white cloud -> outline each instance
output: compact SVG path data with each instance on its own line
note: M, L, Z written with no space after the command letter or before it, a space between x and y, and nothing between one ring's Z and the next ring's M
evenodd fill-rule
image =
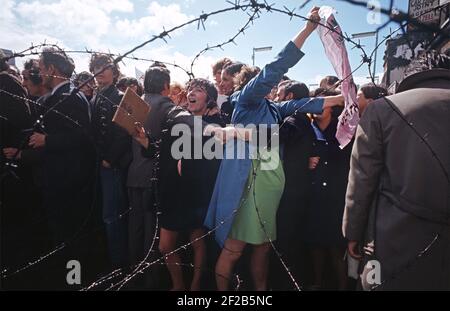
M9 23L14 19L14 15L12 11L14 5L14 1L12 0L3 0L1 1L1 5L2 9L0 11L0 24L2 27L3 30L3 26L8 24Z
M129 13L134 11L134 7L133 3L128 0L98 0L94 1L88 0L84 0L84 2L89 3L89 7L93 4L97 7L103 10L108 13L110 13L113 11L121 12L125 12Z
M102 36L107 34L111 23L109 14L113 11L124 12L133 12L133 4L128 0L123 1L119 0L113 0L109 1L105 0L92 1L84 0L61 0L51 3L44 3L37 1L27 3L23 2L19 3L15 8L17 15L30 25L31 30L38 32L46 33L51 36L63 38L67 42L83 44L90 46L97 45Z
M118 33L127 37L135 38L144 37L149 37L149 34L154 33L159 33L163 31L163 25L167 31L168 30L193 18L181 12L180 6L177 4L171 4L167 6L163 6L154 0L148 8L149 15L135 20L123 19L116 22L115 25Z
M37 44L42 43L45 39L49 43L58 43L56 37L37 31L29 31L22 25L18 21L16 14L14 14L16 8L15 1L11 0L2 0L1 4L2 8L0 11L0 27L2 34L0 37L0 47L3 48L12 50L16 52L22 51L30 47L32 43ZM24 58L16 58L16 63L20 68Z
M110 39L117 35L119 31L123 34L125 29L116 29L117 16L110 12L129 12L133 10L133 5L130 1L114 0L99 0L95 2L84 0L58 0L50 2L45 1L20 2L9 0L2 0L2 10L0 10L0 28L4 34L0 38L0 47L20 51L30 47L31 43L38 44L44 42L57 44L64 49L77 50L86 47L94 50L115 53L123 53L128 48L121 45L111 43ZM144 37L150 37L152 31L159 33L164 25L167 30L194 17L182 13L179 5L173 4L163 6L154 1L148 5L149 16L133 20L121 20L127 27L127 31L133 32L132 36L140 36L139 41ZM174 46L168 45L157 47L138 49L133 56L175 63L189 70L192 59L196 55L186 55L176 50ZM211 77L211 65L216 59L212 57L203 55L195 62L194 73L196 77ZM124 64L120 64L122 72L128 76L135 76L135 66L143 72L149 67L149 62L125 59ZM71 53L70 56L74 59L77 73L88 69L90 55L86 54ZM168 66L173 81L185 82L189 79L185 72L172 66ZM24 61L29 57L16 58L16 64L21 69Z

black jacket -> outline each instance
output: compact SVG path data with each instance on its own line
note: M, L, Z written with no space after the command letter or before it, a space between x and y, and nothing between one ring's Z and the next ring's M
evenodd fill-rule
M87 180L92 177L93 171L94 155L95 155L92 141L88 109L89 105L87 101L77 93L70 95L71 88L69 82L56 90L54 94L50 93L41 98L45 112L54 107L50 112L42 114L45 116L41 122L43 126L42 130L47 135L46 139L46 143L43 149L44 169L44 187L51 188L53 192L58 189L62 191L76 191L84 186Z
M180 107L173 104L169 98L162 97L157 101L152 99L152 94L146 94L146 98L150 99L151 110L148 121L149 127L145 129L150 133L149 138L150 143L148 149L142 148L142 153L144 157L148 157L154 160L153 164L154 168L152 176L154 181L153 190L159 204L161 227L169 230L178 231L193 227L197 227L197 223L196 219L188 219L191 215L185 211L186 198L183 197L181 189L183 185L177 169L178 159L175 159L171 151L172 145L180 136L171 133L174 126L182 124L189 127L193 134L194 124L194 116L185 111ZM207 123L203 121L201 125L203 129Z
M153 168L154 162L153 155L145 156L142 153L142 146L137 141L133 140L132 144L132 161L128 169L127 186L137 188L150 188L152 185ZM170 98L157 94L146 94L144 98L147 103L151 107L151 111L147 119L143 125L146 131L152 131L152 133L158 131L155 127L163 122L163 113L156 118L155 112L160 111L159 107L164 106L172 107L173 105Z
M0 148L11 147L19 148L24 138L22 131L31 126L31 118L29 109L25 99L27 96L26 91L15 77L3 71L0 75L0 144ZM15 97L9 94L12 94L19 97Z
M222 105L220 109L221 117L225 124L231 124L232 113L233 113L234 108L231 103L229 97L227 99Z
M93 108L92 119L92 123L94 138L97 148L99 154L100 160L105 160L113 167L126 169L131 161L131 138L125 130L112 122L112 119L123 96L123 95L113 84L97 94L92 101Z

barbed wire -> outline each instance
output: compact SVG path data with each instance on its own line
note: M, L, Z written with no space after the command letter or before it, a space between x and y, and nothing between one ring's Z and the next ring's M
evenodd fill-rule
M274 4L269 5L266 1L262 2L258 2L253 0L242 2L238 0L234 2L226 1L233 6L224 9L202 14L198 17L172 28L166 31L163 27L163 32L136 46L122 55L120 54L104 53L115 57L113 64L116 64L126 59L146 61L156 61L148 59L135 57L132 53L146 45L159 39L167 42L167 38L171 38L169 34L188 25L197 23L197 29L201 27L206 30L205 23L206 19L211 16L235 10L241 10L248 13L249 17L247 23L231 38L213 46L208 46L197 54L191 62L190 70L187 70L177 64L173 63L158 61L167 65L173 66L182 70L187 74L190 79L194 78L193 69L196 60L205 53L213 49L221 48L226 45L232 43L236 44L235 40L240 34L245 35L244 31L248 29L249 25L264 12L270 13L275 12L289 16L291 18L296 17L308 21L308 18L295 13L295 9L291 10L285 7L284 10L275 7ZM393 1L391 0L389 9L380 9L381 13L389 16L389 21L377 28L378 32L389 24L387 23L394 22L400 24L400 27L382 40L368 56L361 44L352 40L347 34L339 34L343 39L353 46L351 48L358 48L362 53L362 62L356 69L352 71L352 74L358 70L366 63L368 64L369 74L371 79L375 84L375 79L371 72L372 58L376 50L395 33L401 30L404 31L404 27L410 24L425 30L449 37L449 33L440 29L420 22L411 18L406 13L393 9ZM119 289L135 276L142 272L153 264L161 264L160 261L165 257L178 251L183 250L195 242L211 234L230 219L228 218L219 223L219 225L200 237L186 244L181 246L173 251L150 263L146 262L149 252L145 259L138 264L131 274L126 276L121 282L115 284L112 288L119 286ZM32 55L38 55L37 49L50 46L62 50L62 49L55 44L49 44L45 42L38 45L34 45L20 52L15 53L7 58L18 57L22 57ZM300 287L290 273L289 269L282 259L271 240L270 242L273 249L298 290ZM76 92L91 81L99 74L111 67L113 65L105 66L90 79L84 82L71 92ZM112 273L97 280L104 282L117 274L121 273L120 269L110 272ZM340 0L354 5L367 7L367 2L348 0ZM85 51L78 50L63 50L66 53L86 53L91 54L100 52L90 51L86 49ZM48 112L53 111L60 114L55 108L62 103L62 100L46 111ZM328 25L318 24L329 29L329 31L337 32ZM69 116L60 115L70 121L80 125L75 120L71 120ZM301 9L311 2L307 0L299 7ZM238 206L229 217L231 217L235 214L243 203ZM260 223L265 232L264 225L260 218L259 211L257 211ZM99 284L94 282L88 289L94 288ZM43 261L48 256L43 256L39 262ZM340 83L350 77L351 76L341 79ZM21 268L17 273L24 271ZM48 254L50 257L54 250ZM246 190L250 191L251 185ZM156 237L151 244L154 244ZM251 11L250 15L247 11Z
M98 53L103 53L112 56L116 56L114 64L121 62L126 58L134 60L151 61L157 61L181 69L187 74L190 79L195 77L193 73L193 67L196 61L200 56L208 51L225 46L232 43L236 44L235 40L239 35L244 34L253 21L258 18L262 12L272 13L275 12L290 16L290 20L295 17L316 23L325 27L330 31L335 32L346 41L352 44L356 48L360 49L364 57L368 57L361 45L353 40L346 34L340 33L328 25L322 24L309 18L295 13L295 9L289 9L284 5L284 10L276 8L274 4L270 5L265 1L261 3L251 0L244 1L244 3L249 2L249 4L241 4L241 0L235 0L235 2L225 1L233 6L232 7L203 14L198 17L173 28L167 31L165 30L158 35L154 35L151 39L144 42L122 55L108 52L98 52L87 49L83 50L63 50L56 44L43 43L29 48L21 52L5 57L8 59L15 57L23 57L31 55L39 55L37 48L49 47L53 47L68 53L85 53L89 54ZM245 25L231 38L213 46L208 46L197 54L191 63L190 71L174 63L135 57L129 55L146 45L160 38L167 43L166 37L169 38L171 33L188 25L198 22L197 29L201 26L206 29L204 22L208 17L234 10L241 10L245 12L249 9L253 14L248 14L249 18ZM104 70L108 69L110 66L105 66ZM95 75L104 72L102 70Z
M258 12L258 8L257 6L254 13L249 20L246 25L253 21L254 18ZM57 48L60 49L60 48L55 45L51 45L44 43L40 45L41 47L46 46L52 46ZM203 14L199 20L199 24L201 20L202 22L203 27L204 27L203 20L206 20L207 16L206 18ZM291 10L290 13L288 11L287 14L292 14L291 15L291 19L294 14ZM235 10L239 5L239 1L238 1L234 4L236 5ZM269 12L271 9L270 5L268 8L266 5L266 8ZM38 48L36 47L38 46L34 46L29 49L30 50ZM241 28L241 30L235 37L244 31ZM254 1L251 5L255 5ZM302 16L298 16L298 17L302 17L303 18ZM243 28L244 29L246 26L243 27ZM122 58L125 56L121 56ZM24 53L22 52L21 52L22 54ZM177 27L173 28L174 29Z
M112 52L96 51L91 49L79 50L65 50L58 46L58 44L46 43L42 43L33 47L28 49L24 52L14 53L10 56L6 57L6 59L9 59L17 57L26 57L35 55L39 55L42 53L37 49L42 49L46 47L51 47L56 48L62 51L67 54L87 54L91 55L96 54L103 54L107 55L111 57L119 57L121 54L110 53ZM170 62L148 58L143 58L132 55L124 57L125 59L155 63L159 63L177 68L183 71L188 77L190 79L194 78L192 71L189 71L180 65L174 62Z
M233 219L234 216L247 200L247 195L240 200L240 203L237 208L234 209L232 213L219 222L219 224L199 237L192 240L176 248L172 251L168 253L163 255L157 259L149 263L146 263L147 258L150 256L152 249L150 248L145 257L138 265L141 269L135 269L132 273L128 275L122 280L117 283L111 285L107 290L110 290L118 287L118 291L127 283L137 275L143 273L147 269L153 265L158 264L161 260L165 259L174 254L187 249L191 245L211 235L221 227L227 222ZM159 165L160 164L156 163L155 170L159 169ZM246 191L249 193L251 188L249 186ZM156 238L155 234L154 241ZM155 178L156 175L152 177Z
M223 51L223 47L227 45L232 43L236 45L237 45L235 41L237 37L241 35L245 35L245 31L249 28L250 24L253 25L254 20L258 18L259 18L259 14L256 10L250 15L249 13L249 18L247 22L239 30L234 36L227 40L213 46L208 46L195 55L195 56L192 61L190 66L190 70L191 74L193 72L193 68L196 61L202 55L209 51L219 48Z
M164 31L158 35L154 35L151 39L144 42L133 48L124 54L123 55L119 55L114 59L113 63L105 66L99 71L94 74L91 78L86 80L78 86L73 89L72 90L69 96L63 98L49 108L38 118L33 126L34 127L40 126L47 115L56 109L56 107L75 94L82 88L90 83L97 76L121 61L133 52L158 39L161 39L167 42L165 38L170 37L170 33L178 29L180 29L188 25L198 22L197 29L199 29L200 25L205 29L204 21L210 16L215 15L234 10L244 10L249 9L253 10L253 17L250 18L248 24L251 22L261 9L265 9L268 13L274 8L266 3L258 3L255 1L251 1L247 4L242 5L239 0L236 0L234 3L228 2L234 5L231 7L219 10L209 13L204 13L198 17L190 20L178 26L176 26L167 31L163 28ZM24 55L27 51L32 54L37 48L41 48L46 46L50 46L60 50L62 49L55 44L48 44L45 42L37 46L33 45L29 48L17 54L20 55ZM292 16L296 16L308 20L306 17L294 14L294 10L288 10L286 7L286 11L278 10ZM322 25L328 28L332 31L336 31L327 25ZM347 40L352 40L347 38Z

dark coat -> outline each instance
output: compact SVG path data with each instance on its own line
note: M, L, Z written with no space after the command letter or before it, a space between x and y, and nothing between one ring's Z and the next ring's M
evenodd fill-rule
M169 230L180 231L191 229L198 227L197 217L186 210L182 179L178 172L178 159L174 158L171 149L173 143L180 136L171 134L173 126L181 124L188 126L193 134L194 130L194 117L180 107L173 104L169 98L159 96L155 98L155 94L146 94L145 98L150 101L151 109L148 121L149 126L146 130L150 132L150 143L149 148L142 150L144 156L154 159L154 168L152 176L156 182L153 185L153 190L157 198L159 203L161 227ZM201 123L202 129L206 125L206 121ZM186 173L190 175L189 163ZM203 196L200 201L206 201ZM198 216L202 218L201 212Z
M43 165L44 183L43 187L44 203L49 214L50 223L57 242L65 241L74 235L88 215L88 211L91 207L91 193L95 171L95 150L91 134L88 110L90 105L79 93L71 94L71 85L67 83L58 88L54 93L48 94L42 98L44 117L41 123L46 135L46 143L43 149ZM51 107L55 108L46 114Z
M211 198L220 164L220 159L207 159L203 156L199 159L194 159L193 148L190 159L181 159L181 192L183 199L179 217L184 219L185 229L193 229L203 227L204 218ZM203 122L210 124L215 124L224 127L225 123L219 113L202 117ZM215 139L208 137L202 137L202 148L209 139ZM194 147L194 137L191 141Z
M222 103L220 110L220 112L221 116L225 123L226 124L231 124L231 120L233 111L233 106L230 101L230 100L229 96L226 101Z
M26 91L15 77L5 72L0 72L0 127L1 131L0 138L0 148L11 147L18 148L23 143L24 135L23 130L29 128L31 125L31 117L29 107L25 99L27 95ZM8 92L19 97L15 97L5 92ZM3 157L3 151L0 156Z
M368 106L359 124L351 159L351 167L346 199L346 207L343 223L343 232L348 239L363 242L374 241L374 254L372 258L378 260L381 266L381 279L384 283L377 289L424 290L450 289L450 183L448 175L450 170L450 70L433 70L416 74L404 80L399 88L404 92L375 101ZM363 283L367 287L366 279L362 277ZM419 256L424 249L428 249L423 255Z
M277 242L286 244L286 248L290 247L293 238L298 238L301 226L305 221L305 213L309 201L310 183L310 176L308 167L309 159L313 150L313 143L315 139L314 131L311 127L309 118L304 114L296 114L285 119L285 123L280 127L280 138L283 149L283 167L285 175L285 185L283 194L277 214Z
M313 144L315 151L314 156L321 157L315 169L310 171L311 181L310 190L310 202L306 217L306 230L304 236L308 242L316 246L330 247L337 246L341 246L345 247L345 241L341 230L342 220L345 204L345 195L348 178L350 156L352 144L347 145L344 149L340 149L339 144L336 138L337 118L333 118L327 128L321 131L326 141L316 139Z
M142 146L137 141L133 140L132 143L132 161L128 169L127 186L137 188L150 188L152 185L152 179L155 159L153 158L154 154L152 149L148 154L142 154ZM159 132L160 127L156 125L164 121L163 115L164 111L160 111L160 107L167 104L170 108L173 105L170 99L159 94L146 94L143 98L150 107L151 111L147 119L143 125L144 129L148 132L152 131ZM156 111L159 113L158 117L152 113Z
M19 149L27 143L27 136L23 131L31 126L30 114L26 100L26 91L15 77L3 71L0 75L0 237L0 260L2 268L13 269L36 255L36 240L30 240L30 235L35 233L31 227L33 223L39 215L36 204L32 199L30 170L19 162L6 159L3 154L3 148L11 147ZM8 288L9 280L5 280L3 288ZM7 163L12 165L4 165Z
M123 95L113 84L98 93L92 101L93 110L92 117L92 128L100 159L106 161L114 168L127 169L131 161L131 138L126 131L111 121L123 96Z
M169 98L153 94L146 94L144 98L150 102L151 111L149 115L146 129L150 134L150 139L151 143L147 149L142 148L143 156L153 159L153 168L152 177L153 179L152 190L154 194L154 200L157 200L159 209L161 213L160 217L161 227L169 230L178 231L182 229L183 223L183 219L178 216L182 199L180 194L181 184L181 180L177 168L178 160L171 156L171 146L177 137L171 136L171 128L176 124L183 123L184 116L190 116L190 114L184 111L181 107L175 106Z

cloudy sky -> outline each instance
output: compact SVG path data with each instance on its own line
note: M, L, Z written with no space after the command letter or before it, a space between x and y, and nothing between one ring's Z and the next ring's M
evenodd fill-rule
M225 0L181 0L177 1L111 0L46 0L36 1L0 0L0 27L2 34L0 38L0 47L17 51L28 48L32 43L37 44L44 42L55 43L68 50L90 50L122 53L160 33L164 28L168 29L199 16L203 12L209 12L231 6ZM217 59L225 56L251 64L251 56L253 47L272 46L272 51L256 53L256 65L262 66L273 58L303 25L303 21L295 18L290 21L287 16L277 13L263 13L245 33L236 39L237 46L232 44L218 50L210 51L199 58L194 68L195 76L210 77L210 65ZM167 42L158 40L135 52L133 56L177 63L187 69L196 54L208 45L214 45L231 38L246 22L248 18L245 12L233 11L207 18L205 25L207 30L198 29L196 24L184 28L175 32ZM296 13L306 15L312 5L331 5L337 10L336 17L344 32L350 34L375 30L378 25L368 22L368 9L351 6L343 1L329 0L314 0L303 10L298 9L304 1L284 0L271 0L277 8L296 8ZM323 48L316 34L304 46L305 58L288 74L293 78L311 84L328 74L333 74L333 70L323 52ZM135 76L135 67L144 72L148 66L148 62L127 60L121 67L124 74ZM89 56L72 53L78 71L87 70ZM361 59L358 50L348 50L352 66L356 67ZM188 78L180 69L172 69L173 79L182 82ZM374 48L375 38L360 39L369 52ZM366 66L354 74L361 81L368 77ZM381 72L384 46L379 49L377 72ZM397 8L407 10L407 0L394 1ZM397 28L393 23L381 33L380 37ZM20 69L25 58L15 60ZM386 7L389 0L381 0L381 6ZM384 22L386 17L382 17L380 22Z

